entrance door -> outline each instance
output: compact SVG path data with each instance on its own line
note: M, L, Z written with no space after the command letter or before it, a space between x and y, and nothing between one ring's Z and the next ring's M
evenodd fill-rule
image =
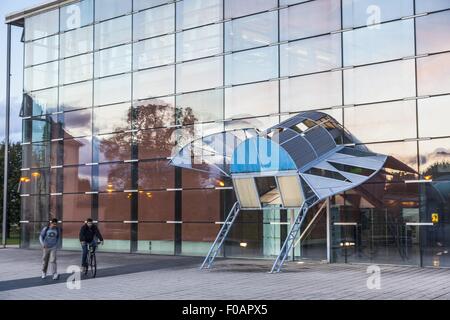
M343 263L351 262L370 263L402 264L407 265L420 265L420 256L419 227L415 225L413 221L417 218L417 209L404 209L396 214L385 209L367 208L356 209L352 207L341 207L333 212L332 235L333 249L332 261Z

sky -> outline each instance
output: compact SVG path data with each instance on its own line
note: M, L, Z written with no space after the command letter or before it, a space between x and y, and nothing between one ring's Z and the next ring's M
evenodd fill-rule
M11 141L17 142L21 140L21 120L19 116L19 112L21 107L23 82L23 45L20 41L22 33L22 28L13 27L12 28L11 75L11 100L10 137ZM4 22L6 14L17 11L45 2L45 0L0 0L0 85L0 141L4 141L5 123L5 107L6 85L6 56L7 28Z

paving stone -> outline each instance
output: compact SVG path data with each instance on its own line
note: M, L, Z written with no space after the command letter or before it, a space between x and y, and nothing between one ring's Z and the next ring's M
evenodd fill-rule
M65 273L68 266L79 264L80 252L70 251L58 251L58 268L61 274L61 279L55 282L49 278L44 281L40 279L40 250L0 249L0 300L13 299L35 300L44 299L149 299L161 300L214 299L241 299L245 300L264 299L288 300L295 299L319 299L323 300L348 299L431 299L450 300L450 269L419 268L404 266L381 266L381 289L368 289L366 283L369 276L366 272L368 265L308 263L300 264L290 261L280 274L268 274L273 261L253 260L219 259L211 270L198 270L202 257L164 256L108 253L98 252L98 278L81 280L81 290L69 290L65 282L69 275Z

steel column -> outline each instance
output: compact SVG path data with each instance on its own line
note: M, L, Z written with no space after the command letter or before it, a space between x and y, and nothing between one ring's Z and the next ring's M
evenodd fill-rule
M8 206L8 176L9 170L8 166L9 158L9 143L10 109L10 88L11 66L11 26L9 23L7 26L7 49L6 72L6 82L5 121L4 160L4 170L3 193L3 208L2 231L2 243L3 247L6 247L6 237L8 218L7 220Z

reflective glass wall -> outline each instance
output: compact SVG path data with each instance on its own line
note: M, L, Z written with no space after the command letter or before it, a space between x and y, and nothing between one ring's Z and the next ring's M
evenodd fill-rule
M29 222L23 226L23 246L34 245L37 231L50 216L57 216L63 223L63 248L77 248L77 233L81 223L91 215L106 235L105 250L162 254L202 255L206 253L235 199L231 182L221 177L174 168L167 163L174 150L193 139L223 130L252 127L264 129L301 111L320 110L334 117L373 151L388 154L407 167L399 174L397 166L386 168L383 178L369 183L364 189L332 199L333 222L355 222L358 232L333 227L334 261L345 259L340 243L348 237L362 248L367 243L381 246L377 254L346 257L355 261L403 262L408 264L449 265L450 128L447 123L450 98L450 5L449 1L409 0L247 0L83 0L26 19L24 73L22 219ZM277 254L287 232L293 213L269 209L264 212L244 212L232 230L224 252L227 256L271 257ZM325 220L319 215L295 255L319 259L326 257ZM431 227L407 227L406 222L427 222L437 213L439 222ZM405 261L397 243L407 243L409 257ZM367 200L369 193L376 193L378 199Z

